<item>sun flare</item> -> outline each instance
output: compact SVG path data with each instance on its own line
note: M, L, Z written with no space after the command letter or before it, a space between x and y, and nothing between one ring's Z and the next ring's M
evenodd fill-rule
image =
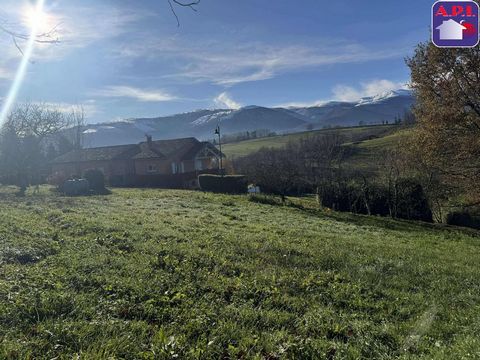
M37 29L37 34L50 32L54 26L51 15L44 11L44 10L32 5L29 5L24 8L23 12L22 21L25 26L30 29Z

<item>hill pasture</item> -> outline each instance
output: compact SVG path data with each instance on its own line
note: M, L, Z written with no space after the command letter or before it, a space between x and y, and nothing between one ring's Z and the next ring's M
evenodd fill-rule
M11 188L2 188L0 195L0 242L0 359L48 358L185 359L311 359L476 358L480 356L479 323L480 306L479 267L480 245L478 232L429 224L336 213L316 209L312 199L292 197L286 207L270 199L270 204L259 203L246 196L213 195L202 192L136 189L113 189L113 195L69 198L56 195L48 188L42 188L40 194L17 198Z

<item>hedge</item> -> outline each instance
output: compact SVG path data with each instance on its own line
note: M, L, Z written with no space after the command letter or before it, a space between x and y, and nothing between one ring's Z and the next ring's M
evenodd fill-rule
M247 182L245 176L239 175L229 175L223 176L215 175L205 174L199 176L199 182L200 188L204 191L219 193L238 194L242 194L247 192Z
M471 215L470 213L457 211L452 213L448 214L447 219L447 224L452 225L458 226L467 227L480 230L480 217Z
M97 169L86 170L84 177L88 181L91 190L98 192L105 190L105 179L104 175L102 171Z

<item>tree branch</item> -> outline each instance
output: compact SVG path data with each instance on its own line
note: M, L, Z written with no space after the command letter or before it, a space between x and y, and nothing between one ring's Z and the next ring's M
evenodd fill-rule
M197 5L201 2L201 0L197 0L188 2L183 2L179 0L168 0L169 5L172 12L176 19L177 23L177 27L180 27L180 23L179 18L175 10L174 4L175 4L182 7L187 7L196 12L198 10L194 7Z

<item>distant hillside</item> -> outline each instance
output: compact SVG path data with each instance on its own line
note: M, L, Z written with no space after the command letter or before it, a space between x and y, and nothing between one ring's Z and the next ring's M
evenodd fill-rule
M366 142L373 138L382 138L398 132L401 127L394 125L380 125L374 126L355 127L335 129L324 129L276 136L250 140L242 141L234 143L226 144L222 147L222 151L230 158L235 158L247 155L264 147L273 148L279 148L284 146L288 143L312 136L337 132L344 138L345 143L351 143L356 142L361 143Z
M119 122L90 125L84 129L86 147L128 144L142 141L146 134L152 135L155 140L194 136L200 139L210 139L217 124L221 125L223 134L265 129L282 134L302 132L308 129L321 129L327 127L342 127L377 124L388 121L393 123L394 119L400 116L413 105L414 99L410 91L394 91L377 96L362 99L356 102L330 102L321 106L301 108L270 108L255 106L250 106L235 110L225 109L203 110L163 117L131 119Z
M382 153L402 142L410 136L411 132L411 128L395 125L378 125L380 126L357 127L319 130L244 141L223 145L222 150L227 156L228 160L234 160L240 157L248 155L263 148L279 148L283 147L290 142L298 141L303 138L307 138L311 136L326 134L337 132L344 138L344 145L347 149L343 164L345 169L362 171L365 174L375 176L379 170L379 166Z
M415 103L411 91L405 90L398 90L385 93L377 96L364 98L357 102L330 102L320 106L304 108L292 108L291 110L296 112L318 127L329 126L355 126L361 124L367 125L370 124L379 124L385 121L392 122L395 118L403 115L405 111L410 108Z

